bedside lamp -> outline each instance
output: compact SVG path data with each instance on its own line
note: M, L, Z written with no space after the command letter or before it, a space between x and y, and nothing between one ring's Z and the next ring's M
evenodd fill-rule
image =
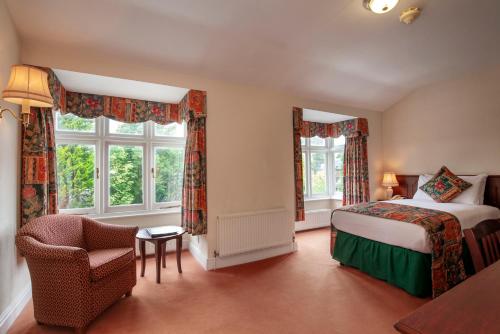
M17 104L22 106L21 117L18 117L11 109L0 107L0 119L2 118L5 111L8 111L13 117L22 122L25 127L29 124L30 107L43 107L48 108L53 106L53 100L48 85L48 73L36 67L25 65L13 65L11 69L9 81L6 88L2 93L2 98L6 101L12 103Z
M387 199L390 199L393 195L393 191L392 187L398 186L399 185L397 180L396 177L395 173L391 172L388 172L384 173L382 185L388 189L386 191Z

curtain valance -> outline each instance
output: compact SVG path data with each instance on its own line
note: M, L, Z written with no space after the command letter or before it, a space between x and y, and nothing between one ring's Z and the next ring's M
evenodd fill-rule
M305 121L302 118L302 109L294 107L293 111L294 115L294 129L299 130L301 137L305 137L308 138L317 136L323 138L336 138L343 135L347 138L362 136L369 136L368 127L368 121L364 118L359 118L333 123L324 123Z
M54 109L59 110L62 114L71 113L83 118L94 118L102 116L122 122L129 123L137 123L149 121L164 125L174 122L180 123L195 118L202 117L206 117L206 95L204 91L190 90L188 92L179 103L167 103L128 98L67 91L61 83L53 71L49 69L45 69L49 74L49 85L54 101Z

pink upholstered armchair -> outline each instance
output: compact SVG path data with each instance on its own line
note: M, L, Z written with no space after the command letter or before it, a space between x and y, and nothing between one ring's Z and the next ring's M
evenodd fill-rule
M88 324L104 310L124 295L129 296L136 283L135 238L137 227L125 227L100 223L87 217L60 214L46 216L35 219L20 229L16 237L16 244L27 260L32 282L32 292L35 318L39 323L72 327L78 332L83 332Z

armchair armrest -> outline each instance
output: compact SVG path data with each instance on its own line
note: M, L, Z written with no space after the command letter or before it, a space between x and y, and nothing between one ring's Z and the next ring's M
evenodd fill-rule
M135 237L138 231L138 226L133 227L108 224L98 222L89 218L84 217L82 221L83 221L84 232L87 246L89 250L98 249L121 248L128 247L135 248Z
M87 250L81 248L68 246L64 246L50 245L42 243L32 237L24 235L19 235L15 237L17 246L25 256L43 260L54 261L81 262L89 267L89 262Z

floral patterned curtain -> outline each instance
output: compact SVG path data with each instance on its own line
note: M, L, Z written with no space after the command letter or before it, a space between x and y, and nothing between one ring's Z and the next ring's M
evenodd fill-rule
M348 177L344 176L344 194L343 204L353 204L369 200L367 153L366 145L368 133L368 123L366 118L357 118L340 122L332 123L323 123L304 121L302 116L303 112L302 108L293 107L293 132L294 154L295 194L295 221L304 221L305 217L303 187L303 182L301 137L311 138L317 136L323 138L336 138L343 135L346 137L346 143L344 155L344 175L347 173Z
M182 225L191 235L201 235L207 233L207 194L206 169L206 93L202 91L197 91L191 90L179 104L180 110L187 122L187 137L185 153L182 201Z
M344 164L343 168L344 174L344 184L343 199L342 201L343 205L350 205L365 202L369 202L369 183L368 168L367 145L367 136L358 136L356 137L347 137L344 150Z
M303 176L303 172L301 140L301 135L303 121L302 118L303 109L295 107L293 109L293 133L294 155L294 164L295 186L295 221L304 221L305 219L304 199Z
M38 108L32 107L30 115L30 123L22 132L21 171L21 226L25 224L32 219L44 215L57 213L57 192L55 154L54 124L51 110L46 108Z

